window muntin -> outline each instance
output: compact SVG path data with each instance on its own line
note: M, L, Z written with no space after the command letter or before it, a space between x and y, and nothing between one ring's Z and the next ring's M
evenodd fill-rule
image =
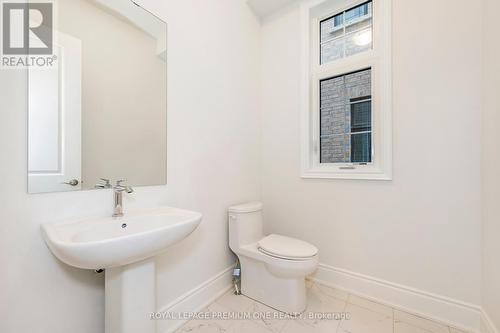
M366 164L372 162L372 129L371 68L366 69L326 79L320 81L320 163L351 163Z
M328 63L338 59L347 57L372 49L372 1L370 1L349 9L339 14L334 15L324 20L320 21L320 64Z

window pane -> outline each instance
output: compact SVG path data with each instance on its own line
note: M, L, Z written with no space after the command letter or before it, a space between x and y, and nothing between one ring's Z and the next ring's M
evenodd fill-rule
M371 68L361 71L327 79L320 81L320 163L371 163L372 140L371 83Z
M358 6L348 10L345 13L345 19L346 23L349 23L369 14L371 14L372 10L372 3L370 2Z
M345 42L344 38L339 38L341 39L335 39L328 42L322 44L321 47L321 63L325 63L330 62L334 60L340 59L344 57L344 46Z
M372 34L371 28L368 29L349 34L345 38L345 57L351 56L371 49L372 45L371 46Z
M372 20L371 18L367 18L367 19L362 20L351 24L346 26L346 30L345 28L347 34L365 29L369 29L371 32Z
M333 38L342 36L344 34L343 27L343 14L340 14L325 20L320 23L321 35L321 43L332 39Z
M351 163L367 163L371 162L371 133L362 133L358 134L351 134Z
M372 2L370 1L324 20L320 22L320 63L323 64L372 49Z
M334 23L335 27L338 27L342 25L344 20L344 14L342 13L343 14L339 14L333 17L334 21Z
M371 101L365 101L363 102L355 103L351 104L351 132L356 132L371 131Z

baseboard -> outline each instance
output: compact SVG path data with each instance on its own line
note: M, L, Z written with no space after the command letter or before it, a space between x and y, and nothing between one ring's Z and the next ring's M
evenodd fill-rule
M493 322L487 313L484 309L482 309L481 314L481 333L500 333L499 329L493 324Z
M470 332L480 332L481 328L481 307L476 305L456 300L443 296L423 291L391 282L342 269L323 264L320 264L317 272L310 277L310 279L319 283L345 290L353 294L373 300L401 310L411 312L423 317L437 321ZM500 333L495 331L487 333Z
M203 309L214 301L231 288L232 274L231 275L234 264L220 272L205 282L199 285L161 308L158 312L163 313L173 313L196 312ZM157 321L157 332L170 333L181 327L187 320L179 320L161 319Z

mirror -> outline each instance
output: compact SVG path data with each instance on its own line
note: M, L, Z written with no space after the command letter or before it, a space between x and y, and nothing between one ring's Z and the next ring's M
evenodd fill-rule
M52 54L54 61L53 66L30 67L28 71L28 193L85 190L99 188L103 178L113 182L119 179L126 179L129 186L166 185L166 121L167 116L166 79L166 47L167 27L165 23L130 0L58 0L53 2L53 41ZM38 18L30 13L30 23Z

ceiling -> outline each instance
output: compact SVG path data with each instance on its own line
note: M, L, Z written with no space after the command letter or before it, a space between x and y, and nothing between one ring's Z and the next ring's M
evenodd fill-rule
M247 0L248 5L250 6L257 16L261 19L273 14L278 11L282 8L293 3L299 2L301 0Z

